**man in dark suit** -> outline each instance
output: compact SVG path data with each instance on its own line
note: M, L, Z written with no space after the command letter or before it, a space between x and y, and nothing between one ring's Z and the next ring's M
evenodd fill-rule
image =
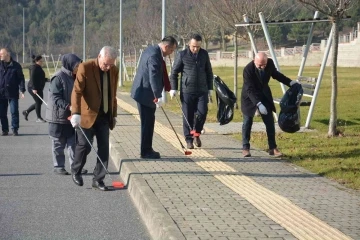
M277 112L273 100L271 90L268 84L271 77L284 84L290 86L298 82L290 79L278 71L277 70L272 59L269 59L265 53L261 52L256 54L255 59L246 66L243 71L243 86L241 96L241 110L243 115L242 138L243 149L242 153L244 157L250 157L250 137L254 114L258 108L263 121L266 127L266 131L268 139L269 150L269 154L278 157L282 156L282 154L277 148L275 137L275 133L274 118L271 112Z
M153 136L155 120L155 115L156 107L162 106L164 102L162 98L162 91L164 87L166 91L170 91L170 85L168 82L168 76L166 70L166 66L163 58L173 53L177 46L177 42L175 38L169 36L162 39L162 41L157 45L146 48L141 56L138 69L136 73L131 92L131 97L137 102L141 123L141 139L140 154L141 158L147 158L156 159L160 158L159 152L154 151L152 147ZM158 102L154 102L155 98Z
M96 136L98 150L97 154L101 159L104 165L104 167L98 158L95 166L94 173L92 187L106 192L107 188L103 181L106 174L106 169L108 165L109 153L109 131L115 127L117 114L117 105L116 94L118 82L118 69L115 65L116 58L118 53L116 49L105 45L101 50L97 58L80 64L78 68L71 96L71 114L72 112L71 122L72 126L76 128L77 140L75 150L74 160L71 167L72 174L72 178L75 184L82 186L83 182L81 172L86 162L87 155L91 152L91 147L81 130L77 126L81 126L87 138L93 143L93 137Z
M207 105L213 89L213 74L209 56L207 51L201 48L202 39L199 34L193 34L190 39L188 48L178 53L175 59L170 79L171 79L171 89L170 94L171 98L176 96L178 88L178 76L181 72L180 97L184 114L183 123L183 130L188 149L193 149L194 147L193 140L197 147L201 147L200 134L206 120L208 109Z

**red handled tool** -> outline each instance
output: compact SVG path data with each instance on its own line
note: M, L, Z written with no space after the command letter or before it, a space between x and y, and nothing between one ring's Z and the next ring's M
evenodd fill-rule
M192 137L197 137L201 135L198 132L197 134L195 130L193 130L193 129L190 125L183 111L179 101L175 95L175 97L177 102L182 112L184 118L190 130L190 134L194 136ZM172 66L172 61L170 55L169 56L170 66Z
M115 188L117 188L121 189L125 187L124 183L119 181L113 181L109 172L105 166L103 162L99 156L96 150L87 137L85 133L80 125L76 126L80 129L83 135L86 139L88 143L94 151L97 156L97 157L104 168L109 177L112 182L112 186ZM71 116L67 118L69 119L67 120L71 120Z
M159 107L162 109L162 110L169 123L177 138L183 150L185 155L191 155L192 153L192 152L186 149L181 141L174 128L171 122L162 106ZM155 104L158 100L156 97L154 100L154 102Z
M179 101L177 97L175 96L177 102L180 108L184 118L190 130L190 134L194 135L193 136L193 137L197 137L200 136L200 133L196 133L196 132L190 125L183 111Z

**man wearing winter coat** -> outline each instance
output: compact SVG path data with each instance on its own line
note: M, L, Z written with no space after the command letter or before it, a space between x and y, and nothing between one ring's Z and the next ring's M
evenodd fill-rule
M193 34L190 39L188 48L180 52L176 55L170 78L171 86L170 95L172 99L176 95L178 90L180 90L180 98L182 105L182 111L184 112L183 125L183 130L186 142L187 142L187 148L192 149L194 148L193 140L197 147L201 147L200 135L206 120L208 109L207 105L213 89L213 73L208 52L201 48L202 38L199 34ZM181 74L180 81L180 88L178 83L179 73Z
M54 168L54 172L61 175L68 175L68 173L65 169L65 156L64 151L67 147L70 167L74 160L75 144L75 132L68 118L71 114L71 95L78 66L82 61L79 57L73 54L65 54L62 58L62 66L60 70L55 73L50 82L47 107L46 112L46 121L49 122L49 134L52 141L52 152Z
M19 89L21 93L21 98L24 98L25 88L25 81L21 65L17 62L12 59L10 51L3 47L0 51L0 57L1 61L0 66L0 117L2 128L2 136L8 135L9 131L9 125L7 115L7 109L10 104L11 122L11 126L14 137L18 135L19 123L19 107L18 103L19 97Z
M272 112L276 111L271 90L269 86L270 77L288 86L292 86L293 84L297 84L297 82L292 80L281 73L277 70L272 59L268 58L264 52L259 52L251 62L246 65L243 71L243 85L241 95L241 111L243 115L242 138L243 149L242 151L243 157L251 157L250 148L250 139L253 122L253 118L257 109L259 110L262 119L266 127L267 139L268 137L269 155L277 157L282 156L282 153L278 150L275 138L275 128L274 119Z

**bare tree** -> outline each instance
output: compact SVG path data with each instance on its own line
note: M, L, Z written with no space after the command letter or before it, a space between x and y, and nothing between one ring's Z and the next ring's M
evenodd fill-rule
M202 36L204 44L204 48L207 49L209 41L214 37L218 28L218 23L217 25L216 19L211 13L210 9L210 5L209 1L205 1L203 2L195 0L194 3L194 7L192 11L190 13L190 19L189 24L195 32L199 33Z
M338 93L337 70L338 44L339 34L339 24L342 20L347 11L356 4L360 4L358 0L333 0L329 1L311 0L297 0L303 4L307 7L318 11L328 16L332 23L333 36L332 55L332 71L331 69L332 88L330 106L330 115L328 135L330 137L336 136L340 134L337 128L337 97Z
M167 25L169 29L169 33L175 35L180 42L179 46L181 43L183 47L185 47L187 43L186 42L189 36L189 35L193 30L189 23L190 23L191 19L189 14L192 10L194 6L193 7L194 0L186 0L180 1L176 0L172 0L170 4L166 5L168 6L168 11L167 18L168 20Z
M243 15L246 14L250 21L259 21L259 12L262 12L265 18L275 20L278 18L285 18L290 15L297 11L301 4L297 3L292 5L288 0L246 0L242 1L232 0L209 0L212 6L210 10L218 19L218 23L220 24L223 31L230 31L234 33L236 32L237 36L247 41L249 41L247 32L245 28L236 28L235 25L236 24L243 22ZM249 26L255 36L262 36L262 33L258 30L261 30L261 26ZM280 11L279 5L281 6L282 11Z
M21 38L14 38L11 42L11 46L10 46L12 50L12 51L16 56L16 61L20 62L19 58L19 54L22 55L22 42Z
M136 23L139 30L140 38L144 41L148 42L150 45L154 40L158 41L161 36L161 4L159 4L153 0L140 0L139 5L136 16Z
M238 32L239 36L247 40L247 35L244 29L239 29L239 32L234 25L243 21L243 15L246 14L250 19L254 21L259 18L258 13L262 11L267 18L271 17L273 11L276 5L274 0L247 0L243 1L227 0L210 0L212 7L210 11L220 19L222 20L221 22L223 23L225 28L230 28L234 32ZM251 29L255 32L260 28L255 29Z
M46 45L45 52L49 54L50 53L50 49L53 37L52 32L53 19L52 18L52 13L51 11L41 24L41 26L40 28L46 41Z

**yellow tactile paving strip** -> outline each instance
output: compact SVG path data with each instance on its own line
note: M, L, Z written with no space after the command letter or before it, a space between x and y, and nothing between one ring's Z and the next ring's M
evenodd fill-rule
M294 204L289 200L273 192L258 184L250 178L242 175L240 173L236 174L236 170L216 158L203 149L195 149L189 157L198 165L208 172L212 172L214 177L252 204L252 205L265 214L271 219L281 225L288 231L292 233L296 238L305 240L325 239L332 240L353 239L312 215ZM180 151L184 152L178 141L173 131L170 127L165 126L158 122L155 123L155 131L167 141ZM137 109L118 98L118 105L126 111L132 114L136 119L140 120ZM220 172L225 172L228 174L216 174ZM180 140L183 135L179 134Z

